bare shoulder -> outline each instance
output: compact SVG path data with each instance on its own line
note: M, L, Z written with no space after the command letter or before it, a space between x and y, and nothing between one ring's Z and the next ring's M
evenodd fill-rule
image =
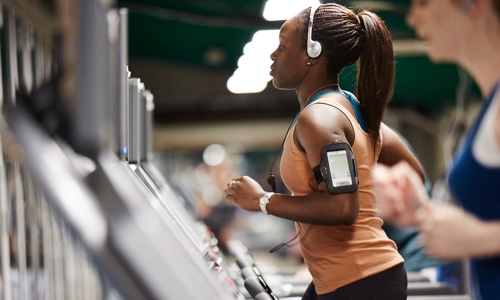
M316 166L319 162L321 150L324 145L331 143L336 140L348 141L346 131L346 127L350 125L349 121L345 115L338 109L329 105L317 103L304 110L298 118L295 130L294 140L298 148L307 154L311 166Z
M346 115L340 110L334 106L322 103L316 103L304 110L297 121L297 130L300 136L314 136L317 138L329 141L334 137L342 136L345 137L352 135L352 126Z

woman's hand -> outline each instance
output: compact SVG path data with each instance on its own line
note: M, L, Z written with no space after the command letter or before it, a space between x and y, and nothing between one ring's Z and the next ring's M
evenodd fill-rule
M240 208L249 211L260 211L259 202L261 197L266 193L258 182L251 178L247 176L243 176L241 177L235 177L227 184L227 188L224 190L225 194L225 198L230 201L235 205Z
M384 166L379 164L374 168L373 177L374 188L378 199L378 207L381 218L397 226L416 226L417 222L415 215L415 211L419 208L421 204L428 202L428 196L420 177L410 165L403 161L391 167Z
M421 234L421 242L425 249L427 254L433 257L444 259L462 259L470 257L483 257L496 255L500 252L498 238L500 231L500 226L499 222L485 222L466 212L463 209L451 204L430 203L422 206L417 213L417 217Z

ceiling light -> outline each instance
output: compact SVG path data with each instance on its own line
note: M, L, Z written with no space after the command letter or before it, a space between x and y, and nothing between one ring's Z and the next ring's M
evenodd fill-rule
M226 51L223 49L219 47L213 47L205 51L203 58L204 63L211 66L219 66L223 65L226 61Z
M243 54L238 61L238 67L233 74L227 81L227 87L229 91L236 94L247 93L258 93L264 90L267 86L267 84L272 78L269 74L272 61L270 58L271 53L275 50L279 42L279 30L262 30L256 32L253 36L252 40L244 46ZM300 12L302 10L314 4L319 4L319 0L268 0L264 8L263 17L268 20L286 20Z
M261 31L257 31L250 42L246 44L243 50L243 54L238 61L238 67L229 79L227 83L227 87L229 91L236 94L247 93L258 93L262 91L267 87L267 83L271 80L271 76L269 74L272 61L270 58L270 54L275 50L278 44L278 40L279 30L265 30Z
M263 13L264 18L269 21L286 20L293 16L297 14L305 8L314 5L312 4L317 4L321 3L317 0L268 0L265 5Z

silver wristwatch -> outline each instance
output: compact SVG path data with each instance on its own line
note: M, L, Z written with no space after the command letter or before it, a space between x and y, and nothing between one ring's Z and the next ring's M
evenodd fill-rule
M270 202L270 198L275 194L272 192L268 192L270 193L266 193L263 197L260 198L259 205L262 212L268 215L270 214L267 211L266 207L269 203Z

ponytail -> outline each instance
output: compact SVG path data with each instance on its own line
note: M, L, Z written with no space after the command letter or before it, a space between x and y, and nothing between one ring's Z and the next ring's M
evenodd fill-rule
M494 0L493 3L494 10L496 14L497 18L500 18L500 0Z
M391 98L393 93L395 76L395 63L391 36L383 21L374 13L367 11L362 11L357 15L350 9L335 3L322 4L317 10L314 19L314 25L312 33L313 39L319 41L323 47L323 54L327 60L327 71L329 76L338 76L345 67L357 63L358 73L356 94L360 102L359 107L371 138L374 150L378 147L380 124L388 102ZM309 9L304 9L301 14L306 29L309 19ZM306 40L304 30L304 46Z
M375 151L379 142L380 134L380 125L387 105L393 94L395 77L395 61L391 37L390 33L382 20L375 14L368 11L363 11L359 13L360 26L365 32L364 37L363 50L357 63L358 78L357 79L357 95L360 102L360 109L369 131Z

